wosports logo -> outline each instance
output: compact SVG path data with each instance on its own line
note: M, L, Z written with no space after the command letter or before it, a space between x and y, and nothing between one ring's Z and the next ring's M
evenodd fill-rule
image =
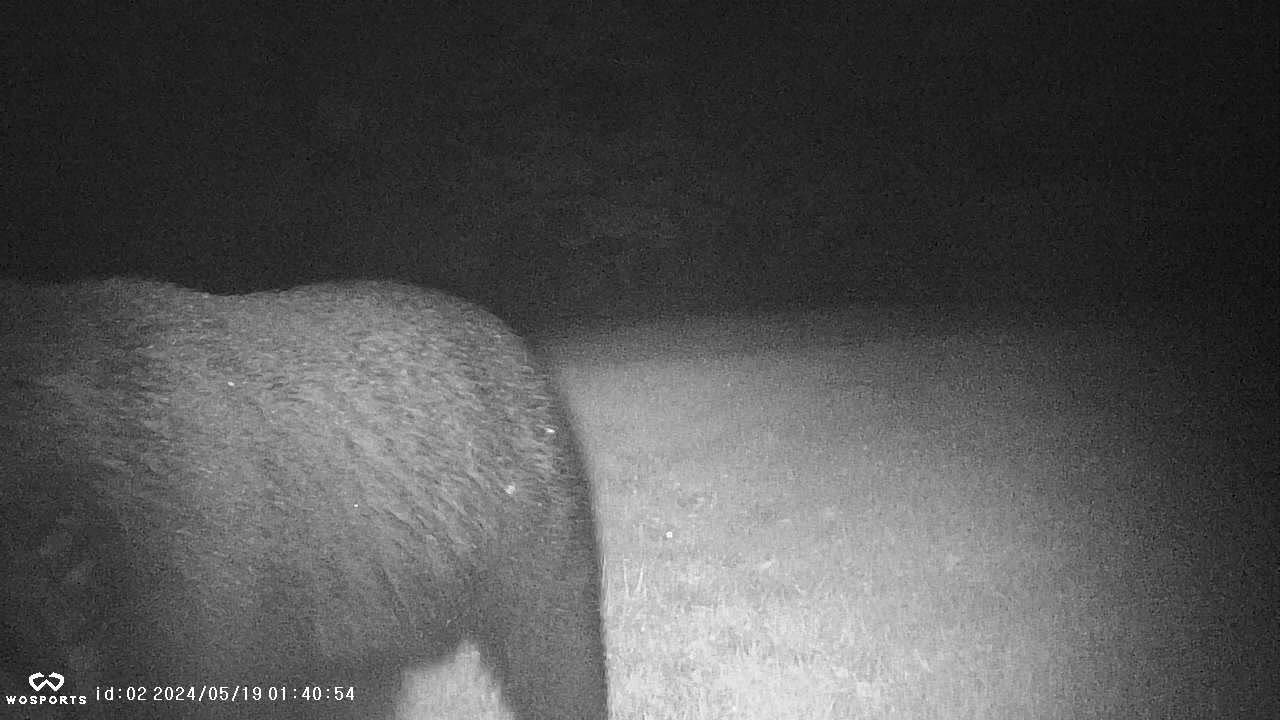
M35 693L18 695L4 694L5 703L10 706L52 706L83 705L87 704L87 697L83 695L62 695L56 694L63 686L65 682L64 676L56 672L45 674L41 672L35 672L28 676L28 684Z

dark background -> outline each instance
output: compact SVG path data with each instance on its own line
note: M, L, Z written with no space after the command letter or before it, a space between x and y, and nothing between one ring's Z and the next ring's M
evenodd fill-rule
M849 304L1177 300L1272 308L1277 280L1277 13L1261 4L1136 2L870 2L757 4L541 2L527 10L486 3L360 3L291 7L244 2L56 3L8 12L3 20L3 274L41 281L130 273L218 292L239 292L334 278L383 277L442 287L487 305L525 329L574 318L613 318Z

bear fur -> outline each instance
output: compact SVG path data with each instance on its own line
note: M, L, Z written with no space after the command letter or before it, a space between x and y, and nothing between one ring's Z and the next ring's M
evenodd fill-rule
M608 715L599 554L591 491L566 412L522 341L486 311L443 294L389 282L328 284L237 296L216 296L149 281L109 280L50 287L0 283L0 514L3 572L0 676L24 681L36 671L60 671L89 700L74 717L364 717L391 712L403 667L443 659L463 640L474 640L516 720L601 720ZM242 688L239 701L98 702L103 687L172 690ZM352 688L351 698L300 700L303 687ZM288 701L244 700L244 688L287 687Z

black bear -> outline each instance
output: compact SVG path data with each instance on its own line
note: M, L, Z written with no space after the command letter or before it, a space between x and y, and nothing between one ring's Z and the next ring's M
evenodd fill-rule
M66 675L75 717L362 717L391 711L403 667L442 658L466 638L475 642L518 720L602 720L608 714L598 544L589 485L565 411L521 340L486 311L446 295L389 282L340 283L237 296L216 296L149 281L111 280L42 288L0 281L0 569L3 573L0 678L25 680L33 671Z

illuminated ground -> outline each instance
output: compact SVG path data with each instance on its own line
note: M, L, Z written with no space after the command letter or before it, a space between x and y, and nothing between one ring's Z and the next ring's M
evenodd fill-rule
M1257 490L1279 468L1275 428L1276 370L1262 368L1259 337L1241 337L1214 318L1150 310L1063 313L1053 310L866 310L662 324L580 334L547 343L580 421L595 471L606 558L607 614L615 718L948 718L1275 717L1263 675L1275 649L1266 633L1275 611L1264 599L1276 584L1275 546L1261 530L1271 499ZM406 718L476 716L473 656L426 674L406 697Z

